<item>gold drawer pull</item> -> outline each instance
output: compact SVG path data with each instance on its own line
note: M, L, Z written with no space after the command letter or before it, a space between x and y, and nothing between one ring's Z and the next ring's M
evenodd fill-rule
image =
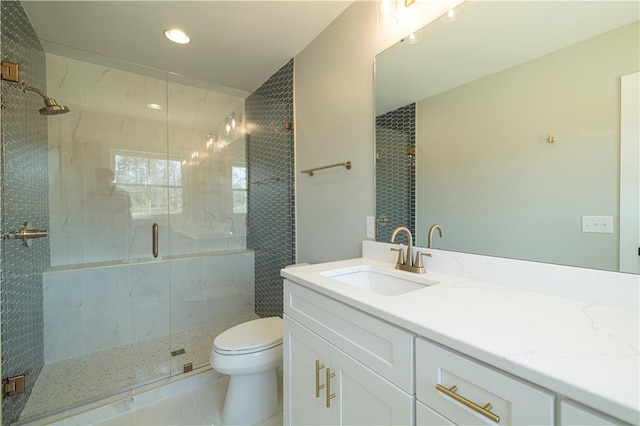
M483 406L481 406L471 401L456 393L457 389L459 389L455 385L450 388L447 388L439 384L436 384L436 389L444 394L468 407L496 423L499 423L500 417L490 411L493 406L489 403Z
M331 372L330 368L326 368L326 407L330 409L330 403L331 399L335 398L337 394L333 393L333 395L330 390L330 379L334 377L335 377L335 373Z
M316 394L316 398L319 398L321 389L324 389L325 385L324 384L320 385L320 370L325 368L325 364L320 364L320 360L316 360L315 363L315 372Z

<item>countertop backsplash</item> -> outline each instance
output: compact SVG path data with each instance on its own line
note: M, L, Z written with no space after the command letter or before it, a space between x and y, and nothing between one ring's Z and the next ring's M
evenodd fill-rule
M433 254L431 258L423 258L427 274L431 271L438 272L481 281L574 299L636 312L640 312L640 275L519 260L424 248L414 247L414 257L417 250ZM381 261L395 263L398 254L389 249L399 245L370 241L363 241L363 257Z

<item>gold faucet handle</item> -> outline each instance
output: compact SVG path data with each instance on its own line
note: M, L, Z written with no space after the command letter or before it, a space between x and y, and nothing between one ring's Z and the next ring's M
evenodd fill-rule
M403 265L405 264L405 260L404 253L402 246L399 248L392 248L389 250L393 251L397 251L398 253L397 265Z
M432 257L431 253L421 252L417 252L416 255L414 265L415 267L419 268L423 267L422 257L424 256L428 257Z

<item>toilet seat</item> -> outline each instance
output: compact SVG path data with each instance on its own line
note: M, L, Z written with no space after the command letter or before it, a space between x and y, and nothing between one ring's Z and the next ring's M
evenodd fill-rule
M220 354L227 355L235 355L248 354L267 350L282 344L282 320L278 317L268 317L246 322L238 325L222 333L215 338L214 343L214 351Z

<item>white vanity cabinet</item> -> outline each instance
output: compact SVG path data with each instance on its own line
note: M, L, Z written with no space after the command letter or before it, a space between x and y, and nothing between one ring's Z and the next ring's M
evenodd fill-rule
M598 388L602 374L589 374L593 365L608 373L608 364L599 359L600 349L608 337L616 344L627 341L624 331L638 317L604 307L586 317L584 305L568 299L557 299L481 283L471 283L460 286L440 282L442 286L393 299L351 290L321 272L362 268L362 260L354 259L324 266L312 265L283 272L284 282L284 424L289 425L313 424L320 425L359 424L374 425L577 425L638 424L634 398L634 379L621 381L628 392L618 392L618 387ZM573 348L561 348L560 354L581 364L574 369L542 365L534 359L537 370L525 370L511 354L529 353L507 349L531 348L533 354L548 354L546 340L530 346L525 336L498 332L506 314L520 325L509 330L533 330L532 334L549 337L549 345L567 334L567 327L555 333L548 323L536 328L529 318L535 310L546 309L548 301L550 314L572 319L570 331L591 338L584 344L590 357L575 356ZM480 312L472 312L464 323L452 321L465 308L474 308L477 298L483 298L483 311L501 313L475 324L473 320ZM625 355L622 368L611 366L618 373L636 372ZM521 369L502 370L494 365L504 365L505 358ZM573 401L585 402L584 391L593 393L588 408ZM613 332L602 333L605 325L612 330L622 329L620 338ZM475 333L496 329L495 336L485 332L481 341ZM506 305L510 307L506 313L499 310ZM533 382L548 384L546 389ZM493 365L488 359L501 360ZM620 353L627 354L624 344Z
M369 425L373 424L404 425L414 424L414 414L413 349L414 335L348 306L285 280L284 351L284 423L296 425L305 424L354 424Z

